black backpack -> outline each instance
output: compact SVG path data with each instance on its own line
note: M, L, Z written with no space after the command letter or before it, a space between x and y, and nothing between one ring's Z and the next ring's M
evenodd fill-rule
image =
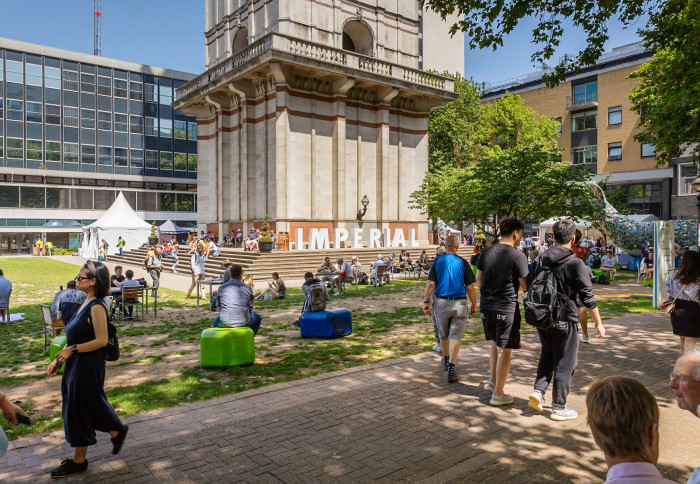
M104 357L105 361L117 361L120 356L120 352L117 331L116 326L112 323L110 311L103 299L102 301L95 303L100 304L105 308L106 314L108 334L108 342L104 349Z
M534 278L523 298L525 313L525 319L527 323L539 329L549 329L553 327L558 319L559 312L561 308L561 299L562 295L558 292L557 283L553 273L559 266L552 268L542 265L539 256L536 261L539 271Z
M602 263L601 257L597 254L594 254L593 258L591 262L591 267L594 269L598 269L601 267Z

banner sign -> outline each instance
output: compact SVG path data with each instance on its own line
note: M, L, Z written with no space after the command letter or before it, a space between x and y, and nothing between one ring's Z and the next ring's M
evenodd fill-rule
M353 248L367 247L370 248L394 248L419 247L415 229L409 229L407 238L403 229L393 229L393 237L391 237L391 229L385 228L383 232L375 228L369 229L367 234L364 229L357 228L353 229L351 234L347 229L337 228L334 231L334 248L340 248L342 242L348 243ZM329 229L325 228L318 229L312 228L309 233L308 250L321 249L330 249L330 244ZM296 250L304 250L305 242L303 238L304 229L298 227L295 232Z

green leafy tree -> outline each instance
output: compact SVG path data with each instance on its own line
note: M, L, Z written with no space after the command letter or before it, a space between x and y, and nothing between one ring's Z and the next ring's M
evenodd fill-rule
M518 24L527 19L536 19L536 24L532 31L532 41L536 50L531 56L533 63L542 64L553 57L564 33L566 20L572 22L577 31L575 35L580 38L582 30L586 43L585 47L574 56L562 59L544 79L551 85L563 81L565 73L595 64L604 51L605 42L609 39L608 24L611 20L618 20L624 26L632 25L645 14L658 12L664 1L657 0L558 0L422 0L421 4L444 17L457 13L460 19L450 28L453 34L460 30L468 34L470 48L491 48L495 50L503 45L503 39L515 29Z
M634 137L641 143L653 143L656 147L656 157L659 164L665 164L672 158L681 156L687 145L696 164L700 158L700 0L668 0L659 13L650 16L651 27L641 32L645 45L655 53L652 59L638 68L630 77L637 79L638 83L629 96L633 104L632 109L640 115L640 127L644 129Z
M442 133L449 132L450 136L442 140L440 164L434 163L418 191L412 194L413 206L421 209L432 217L455 221L469 220L481 225L496 225L501 217L515 216L525 219L542 220L555 215L582 217L591 206L580 201L591 197L587 184L593 174L561 160L561 152L557 146L558 122L539 115L533 110L525 106L519 95L507 95L491 103L482 104L480 110L468 120L460 119L461 111L448 104L446 108L451 116L443 116L438 110L431 126L431 138L435 129ZM464 150L459 146L450 150L448 143L468 138L472 141ZM464 126L471 136L464 136L459 130L443 126L442 122Z

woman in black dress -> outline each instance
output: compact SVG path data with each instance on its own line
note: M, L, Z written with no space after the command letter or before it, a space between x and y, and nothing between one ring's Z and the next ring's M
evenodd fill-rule
M59 467L51 471L51 477L62 477L87 470L88 464L86 457L88 446L96 443L96 430L109 433L113 446L112 453L116 455L120 451L129 427L124 425L117 416L112 406L108 403L104 390L105 371L104 348L108 343L107 310L104 299L109 293L109 272L106 266L99 262L87 261L76 280L78 289L86 293L87 299L71 320L66 323L65 332L67 339L66 347L59 352L47 371L48 375L53 376L62 363L66 362L61 387L63 402L62 412L66 441L75 449L73 458L64 460Z
M667 301L672 302L675 298L675 307L670 316L674 334L680 337L681 353L685 353L694 350L697 340L700 336L700 253L686 249L683 255L678 269L671 272L665 282L665 289L667 293Z

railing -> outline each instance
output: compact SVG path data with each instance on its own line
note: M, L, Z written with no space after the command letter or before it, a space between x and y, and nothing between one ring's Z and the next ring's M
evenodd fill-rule
M251 60L264 54L269 51L276 51L295 55L335 65L343 66L378 75L421 85L427 87L444 90L454 91L454 81L449 78L402 66L363 55L284 35L272 33L255 42L240 52L214 66L195 79L184 85L176 91L176 99L180 99L205 86Z
M598 95L597 91L593 92L584 93L572 96L567 96L567 106L573 106L590 103L597 102L598 100Z

